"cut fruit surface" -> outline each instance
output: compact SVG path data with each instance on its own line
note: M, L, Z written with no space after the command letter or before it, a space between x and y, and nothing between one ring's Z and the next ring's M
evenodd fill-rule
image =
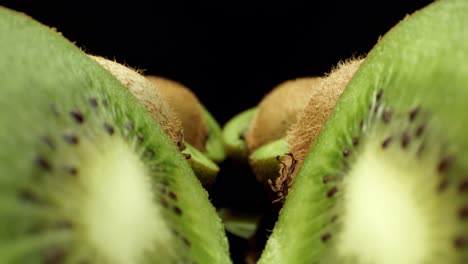
M319 135L299 171L259 263L341 263L377 263L381 264L394 263L410 264L429 263L468 263L468 257L468 135L468 117L465 113L468 100L468 29L468 2L459 0L437 2L406 18L385 35L372 50L340 98L332 114Z
M57 33L22 14L0 7L0 58L0 146L0 256L0 263L93 263L106 264L181 263L230 263L227 241L222 224L200 183L177 148L145 109L121 83L79 49Z

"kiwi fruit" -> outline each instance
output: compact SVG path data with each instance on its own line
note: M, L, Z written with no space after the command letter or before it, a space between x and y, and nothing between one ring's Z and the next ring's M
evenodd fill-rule
M407 17L392 28L372 49L340 97L333 111L306 156L296 176L272 233L258 263L380 263L416 264L421 263L468 263L468 117L465 113L468 100L468 29L468 2L464 0L449 0L435 2Z
M258 108L255 107L245 110L231 118L231 119L227 121L222 130L222 138L227 157L237 161L238 162L247 162L248 156L248 152L247 147L245 143L246 133L253 117L255 114L257 109Z
M0 8L0 31L3 36L0 41L0 80L2 86L0 100L0 120L2 127L0 137L0 263L110 263L114 264L145 263L230 263L228 245L222 224L205 191L182 155L152 116L118 80L60 34L24 15L5 8Z
M256 172L257 179L270 186L275 193L273 196L275 202L282 202L285 198L297 172L302 164L304 157L309 150L312 143L319 133L322 127L328 119L338 99L361 64L365 60L362 58L353 58L341 62L327 74L314 86L313 93L305 108L300 111L297 116L298 121L289 128L284 138L277 141L285 143L270 143L256 150L250 157L250 161L251 165Z
M147 75L146 78L153 83L158 90L163 94L171 107L180 119L184 130L184 135L185 141L189 143L209 158L218 163L223 162L225 155L221 135L221 129L216 120L190 89L180 83L170 79L158 76L151 75Z
M319 82L320 78L316 77L304 77L286 81L277 86L271 91L261 100L253 117L247 129L245 143L250 154L259 147L278 139L284 137L289 127L297 121L297 114L304 109L307 104L309 97L312 93L314 86Z
M89 56L97 62L107 70L123 84L151 114L154 120L158 122L165 132L182 152L184 156L188 161L195 173L205 188L209 189L216 180L219 170L218 164L216 164L195 147L193 147L189 144L196 143L192 140L186 142L186 134L197 126L193 124L187 124L187 120L180 121L181 113L183 118L184 113L174 112L174 101L169 100L165 90L159 87L155 87L153 83L142 75L136 70L118 63L118 62L109 60L99 56L93 56ZM202 111L199 103L192 98L192 104L200 108L198 114L202 117ZM194 118L193 121L199 121Z
M166 97L157 89L137 70L131 68L131 67L123 65L115 61L109 60L103 57L99 56L90 55L90 57L111 73L116 78L126 87L151 114L154 120L158 122L170 139L182 150L187 131L183 131L183 126L177 113L174 113Z
M146 76L147 79L157 87L157 90L163 94L171 107L180 119L184 130L184 139L200 151L204 151L205 146L208 134L208 129L202 113L201 103L192 91L175 81L157 76Z

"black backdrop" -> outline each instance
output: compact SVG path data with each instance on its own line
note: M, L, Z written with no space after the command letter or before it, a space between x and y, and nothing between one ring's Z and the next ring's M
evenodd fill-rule
M287 79L308 75L321 75L339 60L368 52L378 38L406 15L428 4L428 0L339 1L310 1L306 3L287 1L281 4L254 2L242 4L223 1L191 1L187 3L176 1L113 1L107 4L102 1L58 1L52 4L47 1L27 0L0 1L3 5L26 13L45 24L56 28L66 37L88 52L115 59L141 69L145 69L147 74L157 74L177 80L190 87L222 125L235 114L258 103L262 96L275 85Z
M91 3L83 1L63 1L51 5L44 0L18 0L8 2L0 1L5 6L24 12L43 23L56 28L66 37L88 52L116 59L151 74L161 75L178 81L191 88L222 125L234 115L257 104L265 93L280 82L297 77L323 74L340 60L356 55L365 55L383 34L404 17L431 2L427 0L385 0L368 2L352 1L311 1L307 4L289 1L282 4L252 2L247 4L228 4L224 1L206 1L202 3L184 3L172 1L130 1L99 5L98 0ZM216 184L210 192L211 201L218 207L249 208L263 210L268 207L263 190L251 174L248 167L240 167L227 161L221 165L221 173ZM248 244L244 239L228 234L233 260L237 263L242 263L242 255Z

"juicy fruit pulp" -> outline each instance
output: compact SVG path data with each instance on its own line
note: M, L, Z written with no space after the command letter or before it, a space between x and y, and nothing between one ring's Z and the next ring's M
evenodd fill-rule
M468 208L468 182L466 175L468 168L468 143L467 130L468 116L464 114L468 97L468 44L468 2L455 0L437 2L401 22L384 37L371 52L346 89L299 171L259 263L464 263L468 261Z
M228 245L221 223L206 194L185 160L160 127L130 93L106 71L58 34L23 15L0 8L0 31L4 37L0 39L0 77L1 81L0 116L2 127L0 133L0 263L176 263L185 262L208 263L229 263Z

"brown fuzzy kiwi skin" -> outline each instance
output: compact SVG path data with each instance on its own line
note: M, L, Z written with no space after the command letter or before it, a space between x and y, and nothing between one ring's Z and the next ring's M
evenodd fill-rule
M285 157L286 159L281 166L285 167L280 169L280 175L277 179L276 186L284 186L284 181L288 182L288 188L291 184L305 157L322 128L328 119L338 99L364 60L363 58L353 58L338 63L338 65L317 84L314 90L314 94L310 98L307 105L304 109L298 116L298 120L287 132L287 139L290 155Z
M259 104L256 112L250 123L249 127L246 134L246 145L249 153L251 153L261 146L284 137L289 127L297 122L297 114L302 111L307 104L309 97L313 94L314 86L319 82L320 78L316 77L303 77L283 82L275 87L272 91L265 95Z
M184 150L184 133L181 121L178 116L174 113L163 94L156 89L153 84L137 71L118 63L99 56L89 55L88 56L97 62L123 84L151 114L154 120L156 120L174 144L178 146L180 150Z
M158 89L158 91L164 95L171 108L179 118L183 128L185 140L197 149L202 152L205 150L205 146L208 136L208 127L203 117L201 103L194 93L190 89L178 82L158 76L149 75L145 77Z

